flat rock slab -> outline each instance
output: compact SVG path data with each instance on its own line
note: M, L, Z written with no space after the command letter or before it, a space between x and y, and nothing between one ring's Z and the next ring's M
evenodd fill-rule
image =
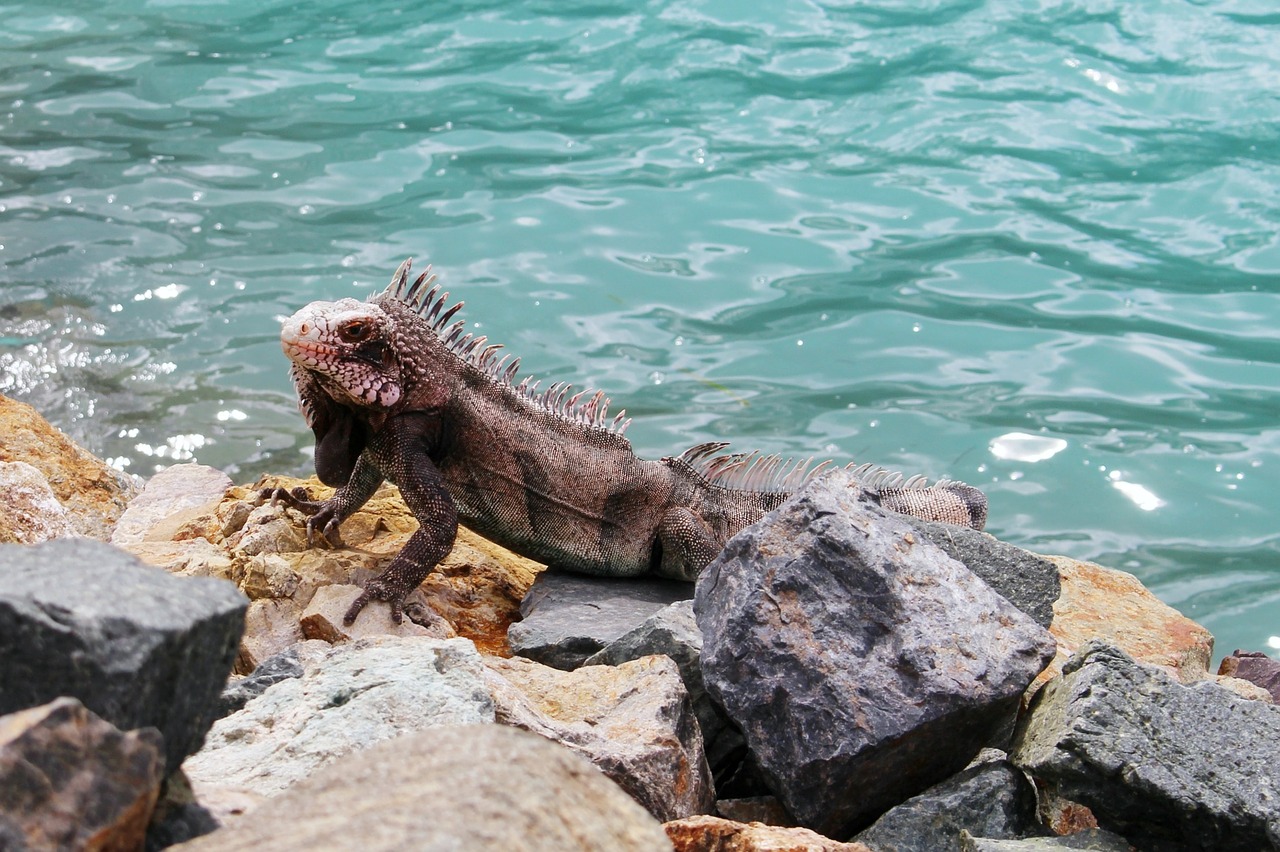
M1184 687L1163 670L1139 664L1118 648L1099 642L1087 643L1065 666L1062 677L1045 686L1020 724L1011 760L1062 795L1089 807L1102 827L1119 833L1141 849L1280 849L1280 710L1261 702L1246 700L1206 680Z
M704 637L703 674L709 692L741 730L769 785L800 823L829 837L846 838L889 808L962 769L1015 713L1022 692L1054 653L1050 634L897 516L867 502L842 471L811 484L762 521L734 537L698 579L695 612Z
M521 604L522 621L511 625L507 635L512 653L562 670L571 670L583 664L586 659L640 624L659 610L673 603L693 597L692 584L658 579L625 579L590 577L547 571L537 577Z
M164 736L167 771L173 771L187 755L198 749L218 710L219 696L233 664L248 602L230 583L210 578L179 578L140 563L136 558L105 543L84 539L60 539L31 547L0 545L0 713L10 713L70 695L123 731L155 726Z
M371 852L401 852L405 850L501 850L511 852L672 852L662 826L586 759L534 734L493 725L436 727L383 742L334 762L221 830L174 848L183 852L230 852L256 848L284 852L345 848Z
M204 789L230 789L259 796L273 796L342 755L380 741L434 725L493 722L494 704L484 684L484 665L472 642L464 639L441 640L429 637L383 637L337 646L316 657L302 660L303 676L283 678L246 703L243 709L214 723L205 747L186 761L183 767L200 797Z
M163 742L154 728L124 733L88 710L74 698L60 698L48 704L0 717L0 849L141 849L163 776Z
M230 478L220 470L202 464L189 463L173 465L156 473L148 480L141 493L132 499L119 519L110 541L118 546L144 541L161 522L184 510L194 509L220 500L232 485Z

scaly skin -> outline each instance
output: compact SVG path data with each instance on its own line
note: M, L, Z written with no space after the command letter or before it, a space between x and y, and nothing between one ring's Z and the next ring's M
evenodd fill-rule
M394 621L401 621L404 600L451 549L459 522L518 553L560 568L607 577L652 574L692 581L733 535L777 506L823 467L757 454L723 454L724 444L700 445L678 456L655 461L637 458L623 434L627 421L605 418L608 402L601 393L568 397L568 386L556 385L539 394L527 382L513 384L518 361L495 360L496 347L462 332L462 322L448 323L461 304L446 308L447 294L438 296L427 273L410 283L405 260L386 291L363 303L352 299L309 304L283 323L281 338L306 420L316 435L316 468L321 481L338 489L329 500L314 502L302 494L269 488L262 496L286 501L308 513L308 541L319 535L337 544L339 525L370 498L384 479L396 484L421 527L382 573L368 584L344 617L349 625L371 600L389 602ZM981 492L963 483L908 481L870 465L856 468L861 483L883 506L924 518L983 528L987 502Z

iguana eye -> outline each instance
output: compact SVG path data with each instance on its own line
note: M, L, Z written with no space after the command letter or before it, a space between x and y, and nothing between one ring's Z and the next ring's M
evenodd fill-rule
M368 338L372 331L372 326L365 322L356 320L347 323L339 327L338 331L339 335L345 342L352 343L358 343Z

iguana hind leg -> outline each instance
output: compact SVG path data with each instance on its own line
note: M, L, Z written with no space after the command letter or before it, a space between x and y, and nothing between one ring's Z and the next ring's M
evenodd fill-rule
M717 556L723 545L715 536L705 522L688 508L678 507L668 510L659 525L655 549L654 570L660 576L686 581L695 581L702 570Z

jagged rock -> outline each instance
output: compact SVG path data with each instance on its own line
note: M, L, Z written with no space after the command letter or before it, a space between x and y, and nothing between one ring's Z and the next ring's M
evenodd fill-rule
M185 852L216 852L248 849L309 850L347 846L367 852L400 852L405 849L438 850L507 850L511 852L670 852L671 846L658 822L583 758L558 745L522 731L491 725L437 727L400 737L336 761L221 830L176 848Z
M304 673L300 678L287 678L273 685L239 711L214 723L203 749L188 759L183 767L203 803L206 789L227 788L270 797L344 754L382 740L433 725L493 722L493 702L484 684L484 667L474 645L465 639L440 640L428 637L380 637L332 647L317 658L303 659Z
M677 601L689 599L693 591L690 584L658 579L625 579L590 577L545 571L538 576L519 607L523 621L510 625L507 639L513 653L559 669L571 670L583 664L585 660L642 623L659 610Z
M1089 806L1102 827L1120 833L1141 849L1280 849L1280 798L1274 770L1280 763L1280 712L1270 705L1243 699L1207 680L1184 687L1162 669L1141 665L1115 646L1090 641L1066 664L1061 677L1044 687L1021 722L1011 757L1013 762L1066 797Z
M1007 761L1002 753L991 750L989 759L981 759L958 774L892 808L854 838L878 852L958 852L962 847L960 833L966 830L979 837L1013 839L1041 833L1037 818L1035 789L1023 774Z
M132 478L113 469L66 437L28 405L0 395L0 462L25 462L39 470L62 506L67 510L70 523L80 535L104 541L109 539L114 525L124 510L129 499L137 490Z
M1271 696L1274 703L1280 703L1280 662L1260 652L1245 652L1238 649L1221 661L1218 674L1222 676L1245 680L1267 691Z
M59 698L50 703L0 717L0 849L140 849L163 778L163 741L153 727L124 733L85 708L75 698Z
M702 635L697 625L692 600L684 600L667 605L584 661L584 665L613 665L655 654L668 656L677 664L693 705L708 751L712 753L717 736L729 723L707 695L701 670Z
M225 473L205 465L189 463L173 465L154 474L147 482L140 493L132 499L118 520L110 541L118 546L142 541L153 535L162 538L172 538L159 529L166 520L185 511L195 510L220 500L233 483Z
M1049 559L1001 541L986 533L957 525L926 521L901 514L901 519L924 534L948 555L965 566L1042 627L1049 627L1054 617L1053 605L1062 592L1058 568Z
M613 666L586 666L569 673L525 659L487 658L487 666L498 677L489 679L499 722L531 731L561 743L587 757L653 815L663 821L710 811L714 804L714 792L700 734L689 697L675 663L665 656L651 656Z
M741 729L771 788L801 824L833 837L847 837L892 806L961 770L1016 711L1021 693L1054 653L1050 634L936 546L887 511L859 500L861 493L842 472L811 484L764 520L736 536L698 579L695 611L704 637L703 672L708 690Z
M677 852L875 852L861 843L838 842L805 828L772 826L757 822L746 824L712 816L695 816L665 823L664 828Z
M1021 839L994 839L975 837L965 830L961 836L961 852L1059 852L1063 850L1082 850L1086 852L1132 852L1129 843L1118 835L1098 829L1087 829L1072 835L1059 837L1040 837Z
M1212 654L1213 638L1209 631L1159 600L1132 574L1065 557L1047 557L1058 567L1063 591L1054 606L1054 620L1050 630L1057 642L1057 653L1052 663L1036 678L1028 692L1028 699L1047 682L1059 675L1066 660L1089 640L1100 639L1114 644L1136 660L1173 669L1184 684L1208 677L1208 665Z
M349 641L353 639L382 635L405 636L429 636L439 639L455 638L457 634L448 623L425 607L416 608L423 618L430 616L430 627L419 624L407 616L398 624L391 619L390 607L368 607L352 625L343 624L344 615L357 597L364 591L357 586L335 584L318 588L304 610L299 623L304 637L334 643Z
M62 539L30 547L4 544L0 550L0 667L0 712L11 712L66 696L76 697L90 709L123 730L152 726L163 733L167 772L198 748L217 711L218 697L233 663L247 602L230 584L208 578L174 578L107 544L86 539Z
M34 544L77 534L71 515L58 500L44 476L38 469L24 462L0 462L0 543Z

